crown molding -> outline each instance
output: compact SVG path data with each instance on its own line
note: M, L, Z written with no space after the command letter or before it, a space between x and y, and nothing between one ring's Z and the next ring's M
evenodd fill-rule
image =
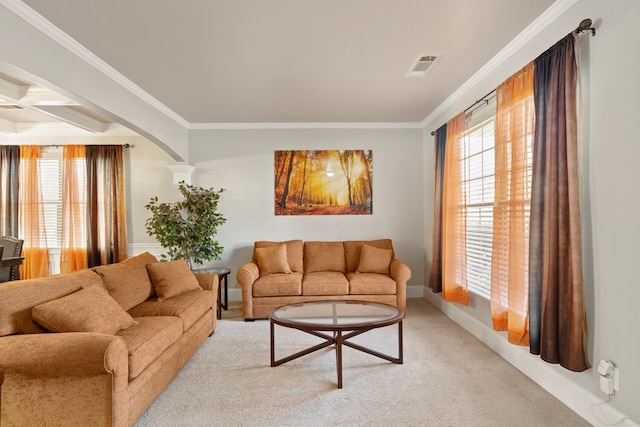
M463 84L421 122L421 126L424 128L432 121L445 111L461 98L472 88L488 76L513 55L565 12L580 0L558 0L546 10L490 60L482 67L468 80Z
M79 58L127 90L134 95L141 99L160 112L184 127L188 128L190 123L138 86L61 30L36 12L20 0L0 0L0 4Z
M423 129L432 121L465 95L471 89L494 71L516 52L554 21L579 0L558 0L553 4L454 92L421 122L334 122L302 123L190 123L179 115L138 86L36 12L20 0L0 0L0 4L18 16L69 51L117 83L124 88L188 130L257 130L280 129Z
M188 130L266 130L275 129L282 130L305 129L421 129L425 126L419 122L329 122L277 123L272 122L270 123L191 123Z
M80 136L86 138L119 137L139 137L139 134L117 123L111 123L105 131L101 133L95 133L67 123L59 122L37 123L17 123L9 122L14 124L15 130L12 132L5 132L11 134L11 138L16 139L23 139L43 136L47 137L51 136L56 137L73 137ZM9 135L4 135L0 128L0 139L6 138Z

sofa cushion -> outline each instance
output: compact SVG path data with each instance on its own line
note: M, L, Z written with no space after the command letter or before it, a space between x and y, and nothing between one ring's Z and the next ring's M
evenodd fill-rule
M290 296L301 295L302 287L302 278L303 274L299 272L295 272L290 274L272 274L259 277L252 286L252 295L255 297L280 296Z
M377 239L379 240L359 241L345 241L344 243L346 266L346 272L355 272L360 262L361 253L361 249L364 244L374 247L384 249L391 249L393 254L393 247L391 239Z
M138 323L137 325L117 333L117 335L123 338L126 342L129 356L129 378L130 380L136 377L150 364L155 360L168 348L180 339L183 333L183 326L182 322L178 317L168 316L160 316L156 317L144 317L136 318Z
M148 252L145 252L138 255L129 258L121 262L123 264L130 265L134 265L142 267L146 270L146 264L158 263L158 259L152 254ZM151 284L150 290L151 296L155 295L155 290ZM150 284L150 278L149 281L144 283L145 287ZM148 288L145 289L149 290Z
M130 258L120 263L98 266L93 269L102 277L104 285L112 297L121 305L124 310L128 310L133 307L143 302L153 295L153 288L148 274L146 268L147 264L157 263L157 259L152 255L148 253L144 253L135 257Z
M396 283L392 278L387 275L371 273L355 273L347 273L347 277L349 281L349 295L392 295L396 294Z
M303 272L303 244L302 240L290 240L288 241L279 242L269 241L256 241L254 244L254 248L253 261L257 263L255 249L266 247L277 246L284 243L286 247L288 264L290 268L293 272Z
M32 311L33 319L48 330L54 332L91 332L109 334L114 334L121 329L125 329L138 323L107 293L104 288L97 286L90 286L66 296L35 306Z
M345 255L343 242L304 242L304 272L308 273L330 271L345 273Z
M302 295L308 296L315 295L347 295L349 292L349 284L345 274L339 272L324 271L320 272L305 273L302 283Z
M153 298L129 310L129 314L135 318L154 316L176 316L181 318L183 323L183 330L187 330L208 311L214 307L216 303L216 296L213 292L200 289L188 291L179 295L159 301Z
M186 262L183 260L176 260L167 262L151 264L147 265L147 269L152 283L157 295L157 300L162 301L168 298L193 290L201 290L198 281Z
M257 248L255 250L256 259L259 269L260 275L273 274L277 274L282 273L287 274L292 273L288 263L286 245L284 244L274 246Z
M383 249L374 247L367 244L363 244L361 250L360 262L355 272L362 273L373 273L389 275L390 271L389 269L393 254L391 249Z
M5 282L0 284L0 336L22 333L40 333L44 331L42 327L35 322L32 317L32 308L36 305L68 295L81 289L93 285L102 286L102 281L99 275L88 269L46 277Z
M147 264L156 263L158 262L157 258L149 252L145 252L138 255L128 258L121 262L121 264L131 265L135 265L139 266L146 267Z

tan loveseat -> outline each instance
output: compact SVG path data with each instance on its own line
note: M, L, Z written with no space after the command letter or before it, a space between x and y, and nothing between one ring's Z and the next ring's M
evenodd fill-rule
M218 279L216 275L194 275L184 261L159 263L153 255L146 253L119 263L44 278L14 281L0 284L0 370L4 371L5 379L1 396L1 426L130 426L149 406L203 342L213 333L216 325L215 313Z
M395 258L391 239L378 239L380 240L326 242L294 240L284 242L258 241L254 243L253 259L238 270L236 278L242 289L242 303L243 315L246 320L268 317L270 311L280 306L300 302L318 300L362 300L389 304L406 310L406 284L412 275L408 265Z

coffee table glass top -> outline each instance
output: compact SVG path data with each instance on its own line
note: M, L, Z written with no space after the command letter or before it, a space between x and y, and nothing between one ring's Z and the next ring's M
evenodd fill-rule
M392 306L378 303L359 301L315 301L289 305L273 310L270 314L270 318L277 323L314 327L319 330L324 329L331 330L342 329L362 325L376 325L393 324L404 317L405 313Z

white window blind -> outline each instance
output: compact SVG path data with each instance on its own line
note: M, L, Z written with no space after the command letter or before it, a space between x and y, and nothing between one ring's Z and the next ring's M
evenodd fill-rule
M464 135L462 149L464 156L462 160L463 184L467 202L467 220L466 227L467 255L467 281L469 290L490 300L493 221L493 211L495 179L495 154L494 117L469 129Z
M61 245L61 226L62 204L62 158L61 151L52 147L42 151L42 156L39 161L40 167L40 176L46 232L46 239L48 248L59 248Z

